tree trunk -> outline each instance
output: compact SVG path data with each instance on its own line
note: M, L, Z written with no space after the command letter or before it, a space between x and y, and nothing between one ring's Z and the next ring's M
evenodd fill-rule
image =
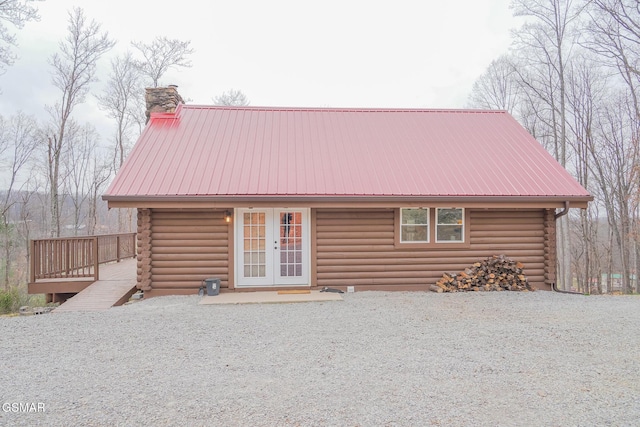
M11 253L10 246L11 246L10 241L10 232L8 222L4 216L2 220L3 242L3 246L4 252L2 262L2 269L3 273L2 278L5 291L9 289L10 265L11 265L10 260Z

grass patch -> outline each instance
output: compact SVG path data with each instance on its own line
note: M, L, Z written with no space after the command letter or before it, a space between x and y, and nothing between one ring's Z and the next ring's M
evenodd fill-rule
M7 290L0 290L0 314L9 314L18 312L20 307L25 305L32 306L45 306L45 296L40 294L36 295L29 295L24 288L15 286L10 288Z

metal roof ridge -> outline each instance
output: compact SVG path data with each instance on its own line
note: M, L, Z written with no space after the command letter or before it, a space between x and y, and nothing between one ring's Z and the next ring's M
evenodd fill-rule
M508 112L504 110L477 109L461 108L398 108L368 107L293 107L271 106L221 106L202 104L180 104L185 109L223 110L234 110L239 111L243 110L256 111L278 111L285 112L289 111L293 112L297 111L304 112L400 112L404 113L408 112L457 113L482 114L482 113L493 114L503 114Z

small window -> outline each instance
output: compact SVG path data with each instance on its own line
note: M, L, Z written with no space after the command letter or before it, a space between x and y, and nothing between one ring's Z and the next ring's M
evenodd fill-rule
M438 208L436 214L436 242L441 243L459 243L464 241L464 209L460 208Z
M429 209L425 209L419 208L415 209L407 208L401 208L401 242L408 242L429 243Z

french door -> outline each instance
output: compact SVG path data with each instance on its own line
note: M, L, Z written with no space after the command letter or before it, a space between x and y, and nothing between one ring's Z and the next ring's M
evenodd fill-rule
M236 268L237 286L270 286L309 285L310 242L309 235L309 209L302 209L261 208L263 209L236 209Z

